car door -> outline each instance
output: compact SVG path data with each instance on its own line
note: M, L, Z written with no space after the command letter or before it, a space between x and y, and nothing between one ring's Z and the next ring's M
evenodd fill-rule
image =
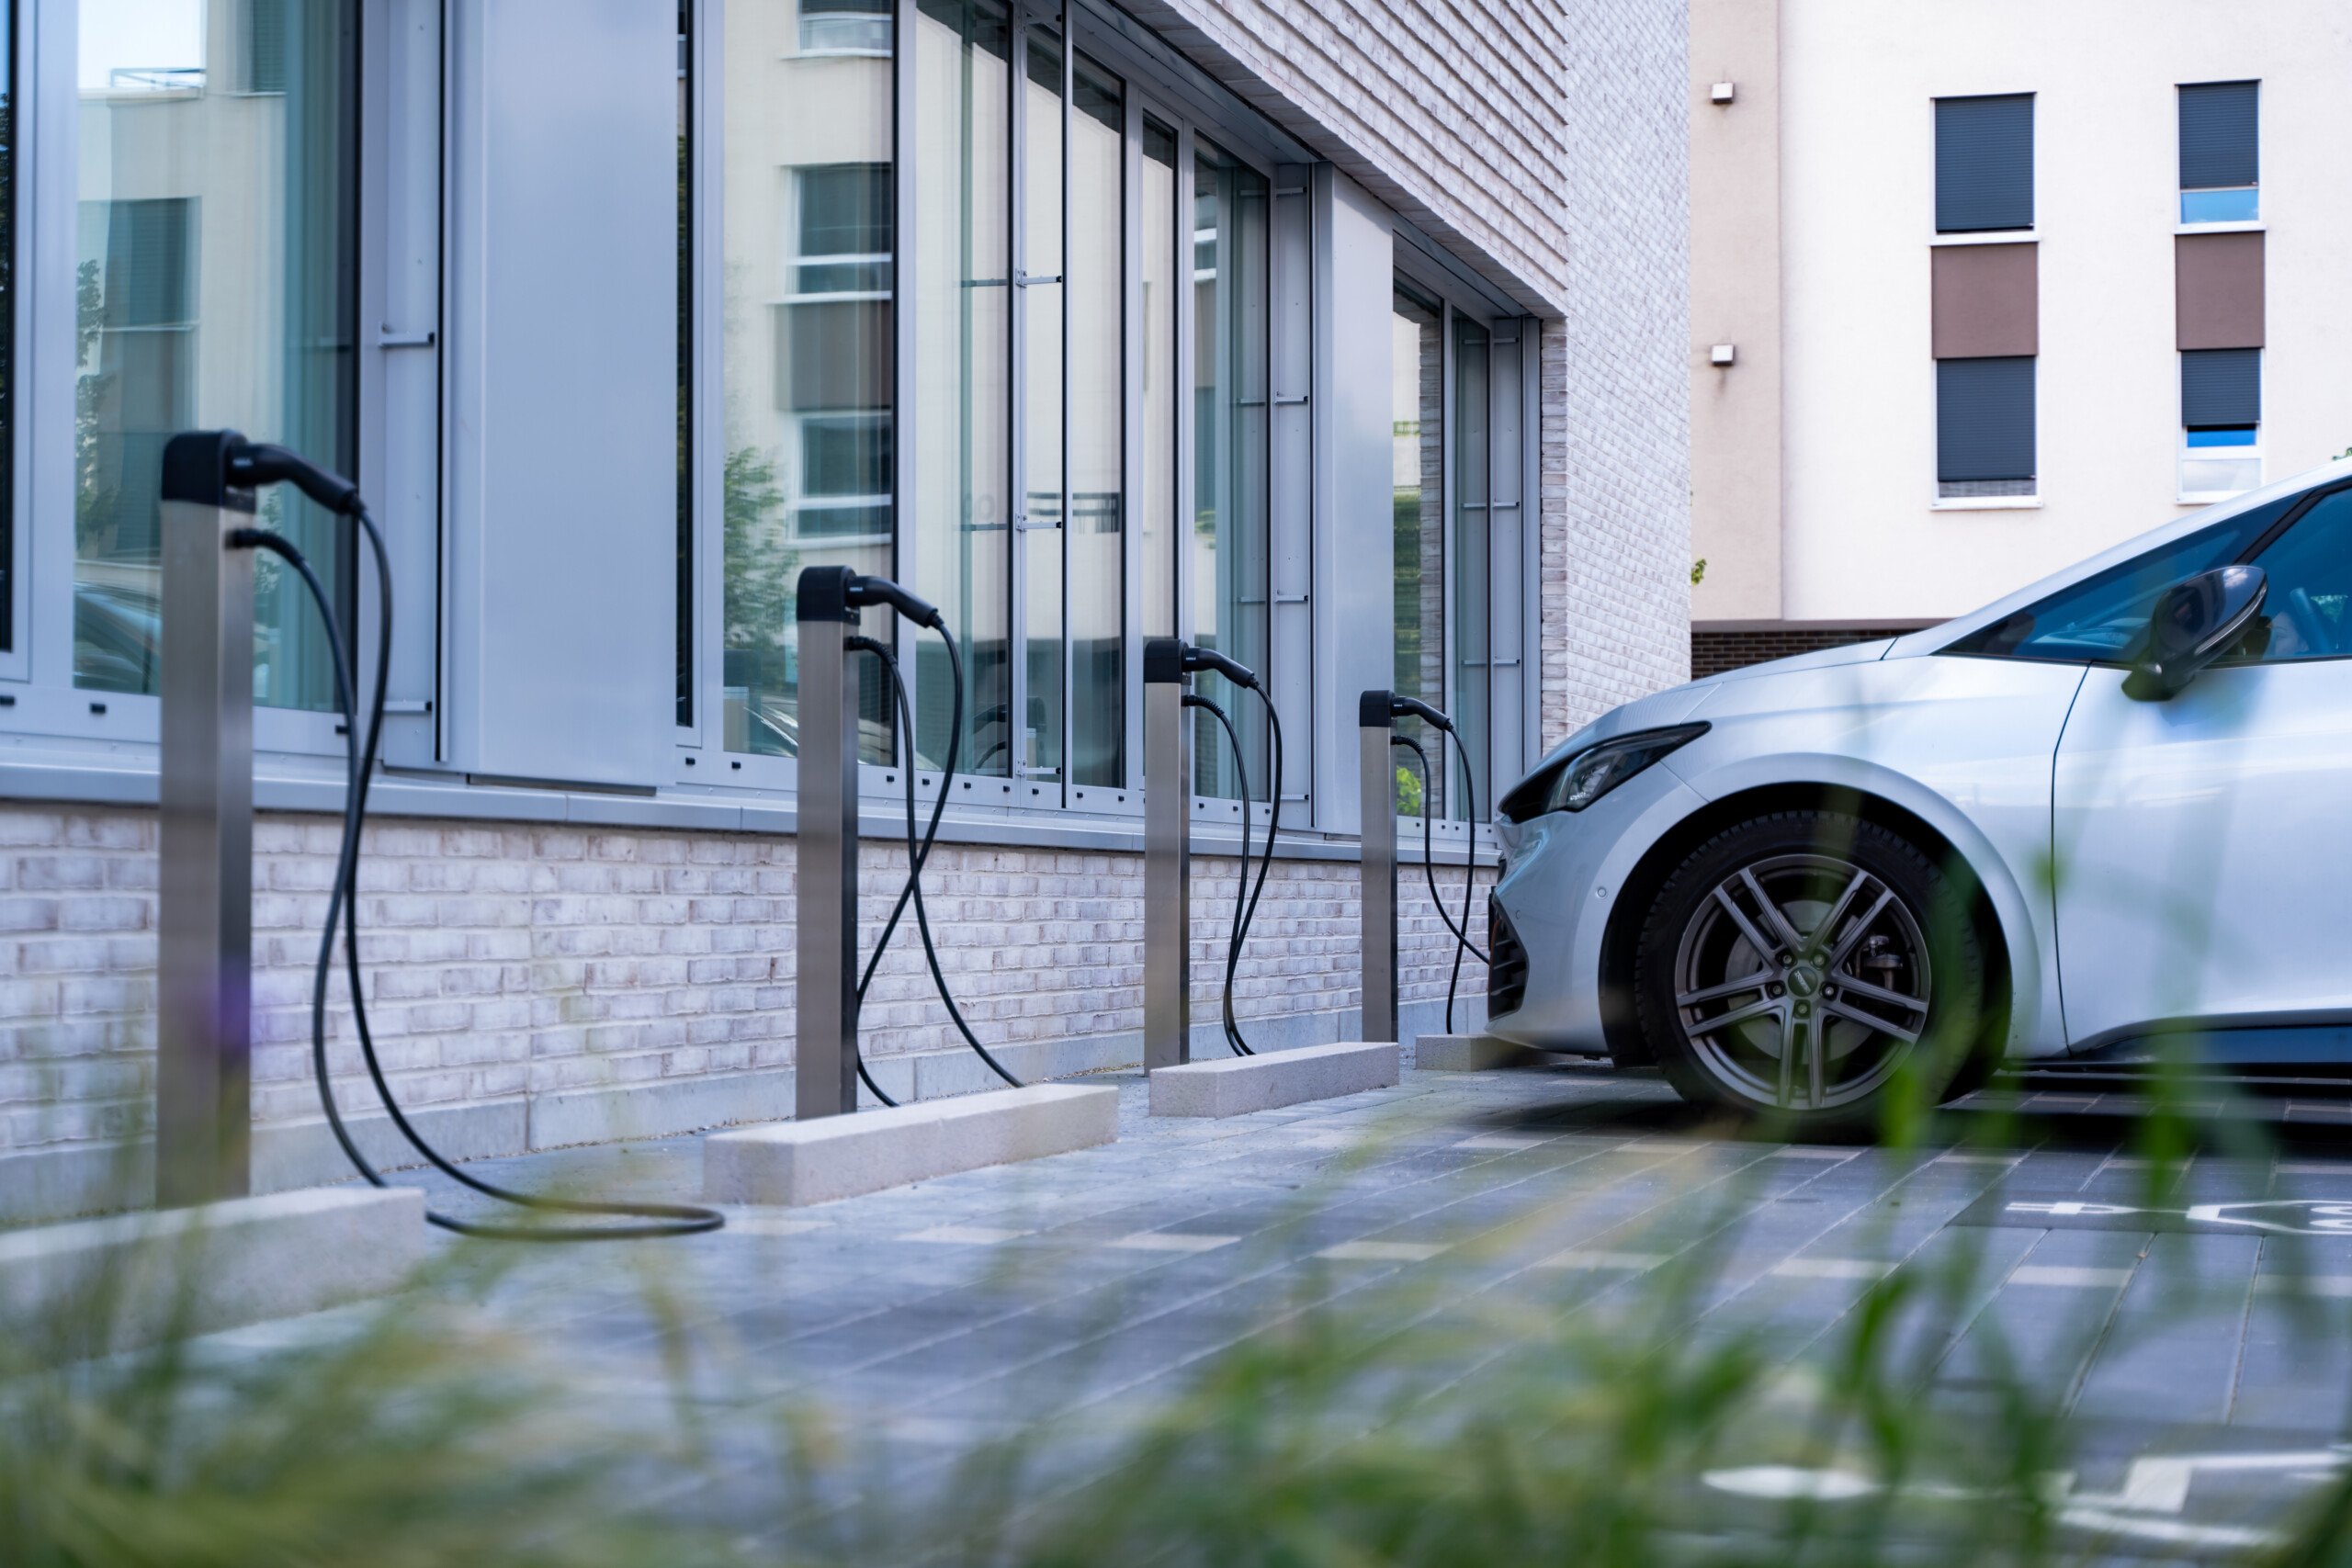
M2352 1019L2352 964L2345 961L2352 885L2352 487L2302 495L2242 552L2266 571L2267 597L2245 644L2167 701L2136 701L2122 691L2129 671L2111 661L2090 669L2061 737L2054 772L2052 863L2064 1014L2070 1044L2079 1050L2177 1021L2252 1027Z

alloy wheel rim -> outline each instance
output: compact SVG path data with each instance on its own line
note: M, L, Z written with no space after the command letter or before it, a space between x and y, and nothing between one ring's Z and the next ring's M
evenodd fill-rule
M1721 881L1685 925L1674 967L1676 1015L1697 1061L1725 1088L1756 1103L1793 1110L1831 1111L1864 1100L1884 1084L1917 1047L1927 1027L1933 978L1924 931L1906 900L1875 874L1838 855L1811 852L1772 856L1744 865Z

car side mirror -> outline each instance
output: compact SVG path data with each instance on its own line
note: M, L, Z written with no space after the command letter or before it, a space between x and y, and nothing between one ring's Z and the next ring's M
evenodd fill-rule
M2231 565L2199 573L2164 591L2154 606L2146 633L2123 689L2126 695L2141 700L2165 701L2186 687L2197 674L2234 648L2261 610L2267 595L2267 575L2258 566Z

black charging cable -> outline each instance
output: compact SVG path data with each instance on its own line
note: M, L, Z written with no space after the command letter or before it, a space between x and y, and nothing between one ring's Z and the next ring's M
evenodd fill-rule
M1491 964L1487 953L1477 947L1468 933L1475 897L1476 874L1475 854L1465 843L1465 882L1464 903L1461 922L1457 924L1447 909L1434 874L1431 810L1434 779L1431 761L1418 739L1400 734L1392 734L1390 746L1410 750L1419 760L1422 773L1421 812L1424 870L1431 899L1441 919L1456 941L1445 1014L1446 1032L1453 1032L1453 1013L1463 954L1466 952L1483 964ZM1465 769L1464 785L1465 806L1476 799L1467 775L1469 764L1466 750L1454 735L1456 747L1461 749ZM1475 807L1470 807L1469 819L1475 824ZM1449 736L1454 733L1450 727L1440 726Z
M980 1043L964 1018L944 978L928 923L920 874L932 851L959 757L963 710L963 669L956 641L933 612L933 619L916 618L939 633L949 652L952 693L948 749L938 791L927 826L918 837L915 779L916 734L910 701L898 660L885 643L859 635L847 638L847 648L879 659L890 681L897 716L904 739L906 824L910 863L908 877L859 982L855 997L861 1007L881 959L910 902L915 911L917 929L937 994L965 1042L998 1077L1014 1088L1026 1087ZM899 1103L878 1087L860 1053L857 1061L857 1074L867 1089L888 1107Z
M369 542L377 570L379 614L377 662L364 742L354 713L354 679L347 647L329 594L298 547L282 535L260 528L237 529L229 536L231 545L268 550L286 560L302 581L322 616L334 668L337 701L345 733L347 781L342 836L314 977L311 1012L313 1067L330 1127L354 1168L373 1187L390 1185L359 1151L340 1113L330 1079L326 1054L325 1006L338 924L342 927L353 1018L363 1060L390 1121L409 1145L434 1168L476 1192L525 1209L650 1222L585 1228L484 1224L427 1210L428 1224L470 1236L537 1242L637 1239L682 1235L719 1229L725 1221L718 1212L695 1205L566 1199L520 1192L475 1178L451 1163L426 1141L403 1113L385 1077L368 1023L357 948L356 873L368 788L377 756L386 704L392 609L389 553L380 531L353 485L282 449L254 444L231 459L230 481L241 488L284 479L294 483L322 506L351 521Z
M1251 880L1249 814L1252 797L1238 730L1229 714L1211 699L1196 694L1186 694L1183 705L1207 710L1224 728L1231 748L1242 805L1242 840L1234 926L1230 936L1222 990L1222 1018L1227 1038L1237 1055L1255 1055L1238 1027L1234 995L1238 962L1270 874L1280 827L1281 784L1284 770L1283 737L1277 710L1258 674L1237 660L1213 650L1186 646L1182 653L1182 668L1188 672L1214 671L1256 694L1265 708L1270 728L1272 753L1269 829L1254 884Z

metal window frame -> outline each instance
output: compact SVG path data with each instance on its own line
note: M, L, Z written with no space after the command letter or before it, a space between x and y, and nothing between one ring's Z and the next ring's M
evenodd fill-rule
M1442 508L1442 554L1449 579L1441 596L1445 614L1444 699L1449 713L1459 704L1453 571L1458 543L1458 480L1453 432L1458 428L1455 325L1459 321L1476 324L1487 334L1487 648L1480 664L1487 677L1487 768L1477 822L1449 817L1432 821L1432 839L1481 850L1491 846L1494 799L1534 761L1540 750L1540 322L1517 310L1400 220L1394 268L1401 284L1441 305L1442 406L1445 426ZM1508 384L1520 417L1510 430L1496 414ZM1507 705L1497 697L1498 669L1514 671ZM1399 817L1399 832L1419 836L1419 818ZM1515 513L1508 541L1497 517ZM1510 637L1500 609L1508 607L1517 636ZM1446 746L1448 770L1460 764Z
M27 235L35 228L25 220L36 206L27 196L36 188L39 151L50 141L47 132L28 143L25 130L38 121L49 95L41 91L38 6L29 0L7 0L6 23L10 30L6 84L13 126L9 177L9 299L8 431L11 484L0 502L9 508L6 625L10 636L0 646L0 689L28 681L31 670L30 542L35 516L32 473L35 399L27 394L36 382L27 370L38 365L34 335L36 318L30 305L38 272Z
M13 646L0 656L0 685L15 702L0 707L0 734L35 736L68 745L120 746L150 757L161 741L158 695L88 690L74 685L75 316L79 194L78 5L75 0L19 0L15 17L17 162L15 274L17 325L16 409L10 437L16 443ZM345 748L336 714L257 705L254 716L255 751L265 756L337 758ZM368 10L362 6L359 71L361 132L348 194L367 231L367 109L371 63L367 48ZM369 426L362 371L354 367L363 488L377 479L365 466ZM363 240L358 258L363 311L370 273L383 266Z

